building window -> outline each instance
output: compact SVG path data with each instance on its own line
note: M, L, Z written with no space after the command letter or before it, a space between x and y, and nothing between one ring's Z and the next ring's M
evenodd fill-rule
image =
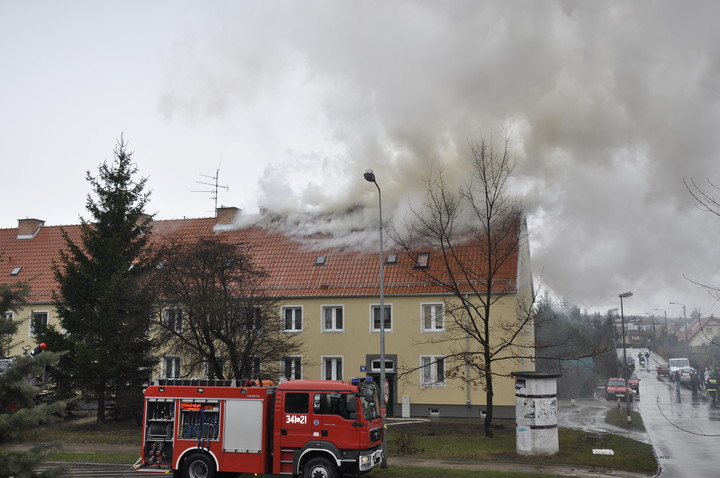
M301 357L294 356L292 357L285 357L282 362L283 374L283 378L286 380L298 380L302 378L302 374Z
M284 332L302 332L302 307L283 307L282 311L284 323Z
M395 264L397 263L398 255L394 253L390 254L388 254L386 262L386 264Z
M164 324L167 329L174 332L180 332L182 329L182 322L183 314L182 309L178 308L168 308L164 310Z
M320 265L325 265L327 257L323 255L316 257L315 265L322 266Z
M205 362L204 367L205 365L205 376L211 380L215 380L220 378L218 374L214 373L208 362ZM216 361L221 371L224 369L224 360L222 356L217 356Z
M422 304L422 332L442 332L444 329L444 304L439 303L437 304Z
M713 328L711 327L707 327L706 330L707 335L712 334L713 330Z
M371 373L381 373L381 361L379 358L371 361ZM386 373L395 373L394 361L386 359L385 362L385 369Z
M247 307L243 312L243 320L248 331L253 331L260 330L262 325L262 310L258 307Z
M419 253L417 256L416 262L416 266L419 268L424 268L428 267L429 263L429 253Z
M323 332L343 332L343 306L322 306L323 326Z
M322 357L323 367L323 380L343 380L343 375L342 371L343 367L343 361L342 357Z
M10 276L17 276L20 272L22 269L22 267L16 267L11 271Z
M180 358L176 356L166 356L163 360L163 375L167 378L171 378L171 379L180 377Z
M48 321L49 313L46 311L32 311L31 320L29 330L29 337L34 339L36 330L43 328L48 326Z
M371 332L379 332L381 327L380 310L380 305L372 305L371 308L371 317L372 321ZM391 305L384 305L384 319L383 317L384 327L385 331L392 331L392 320Z
M445 386L445 372L444 357L440 356L421 356L420 365L421 365L420 374L421 385L430 387L433 386Z
M4 314L4 318L9 321L12 321L14 318L14 312L12 311L6 311Z

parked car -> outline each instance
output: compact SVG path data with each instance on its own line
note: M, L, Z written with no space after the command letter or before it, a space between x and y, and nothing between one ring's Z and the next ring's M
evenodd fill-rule
M630 377L628 381L629 386L633 392L634 391L639 397L639 385L641 378L640 380L634 372Z
M683 383L690 383L693 370L687 358L669 358L669 372L671 376L677 371L680 375L680 381Z
M633 401L633 395L632 390L626 383L625 379L621 378L610 378L607 384L605 389L606 395L606 400L625 399L627 393L628 395L629 393L630 401Z
M662 376L670 377L669 364L667 363L657 363L656 370L656 372L659 379Z

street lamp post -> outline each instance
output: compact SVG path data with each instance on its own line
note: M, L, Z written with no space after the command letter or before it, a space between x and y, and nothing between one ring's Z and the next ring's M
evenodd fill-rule
M684 326L685 330L686 353L686 356L689 360L689 347L688 330L687 323L686 310L686 306L683 304L675 302L669 302L669 304L674 305L681 305L683 309Z
M624 376L626 387L625 395L626 399L627 421L629 423L631 423L630 401L630 394L628 391L629 387L628 384L627 361L625 342L624 312L623 307L623 298L627 298L632 296L634 294L631 292L627 292L619 294L620 302L621 317L622 331L624 366Z
M379 211L380 254L379 259L379 264L380 268L379 273L380 315L380 404L381 411L386 409L386 402L385 398L386 392L385 349L385 318L384 295L384 262L383 239L382 204L381 191L373 171L369 169L364 172L364 179L369 182L374 183L378 191ZM387 468L387 446L386 435L387 429L385 425L386 418L385 413L382 413L383 427L383 437L382 441L383 449L383 456L381 464L381 468Z
M668 339L668 330L667 313L665 309L662 309L656 308L653 310L665 312L664 313L665 331L665 349L664 353L667 353Z

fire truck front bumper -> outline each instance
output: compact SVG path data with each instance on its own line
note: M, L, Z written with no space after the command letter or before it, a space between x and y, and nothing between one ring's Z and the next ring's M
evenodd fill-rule
M367 471L380 464L382 460L383 454L383 448L381 447L364 454L361 454L359 458L359 468L361 472Z

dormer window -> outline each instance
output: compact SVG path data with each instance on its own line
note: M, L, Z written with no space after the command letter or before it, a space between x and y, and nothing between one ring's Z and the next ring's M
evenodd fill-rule
M429 253L420 253L417 255L416 262L416 267L421 268L427 268L429 264Z
M315 263L315 265L320 266L325 265L326 261L326 256L322 255L324 256L317 256Z
M388 264L396 264L397 262L398 257L397 254L393 254L395 253L391 254L388 254L386 262Z
M16 267L10 272L10 276L16 276L18 275L22 268L23 267Z

